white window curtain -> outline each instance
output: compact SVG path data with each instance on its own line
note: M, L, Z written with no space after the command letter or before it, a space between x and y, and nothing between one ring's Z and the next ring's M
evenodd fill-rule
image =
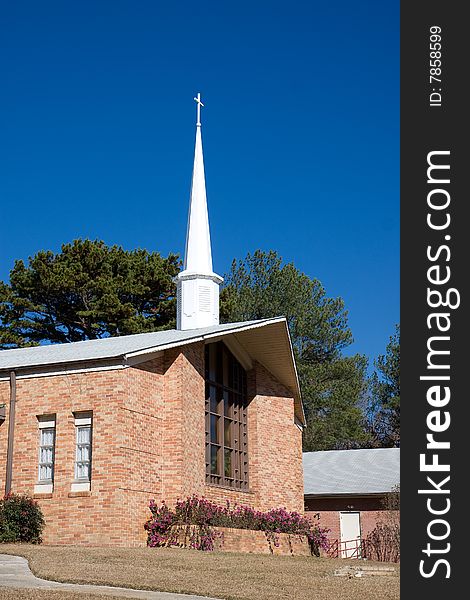
M48 428L40 429L39 463L39 477L38 475L39 482L51 482L53 479L54 455L55 428Z
M81 425L76 427L76 452L75 475L75 480L90 481L91 469L91 425Z

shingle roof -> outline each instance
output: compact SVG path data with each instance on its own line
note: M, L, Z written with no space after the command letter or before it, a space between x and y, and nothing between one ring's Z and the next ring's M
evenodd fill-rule
M211 327L189 330L169 330L118 337L18 349L0 350L0 377L9 377L9 371L16 370L19 377L34 377L41 374L82 367L115 368L115 365L128 366L150 359L151 355L169 348L205 340L214 341L227 336L242 348L252 360L259 362L283 384L292 394L295 400L295 412L301 423L305 422L298 379L286 319L283 317L217 325Z
M146 333L59 344L46 345L17 349L0 350L0 370L6 370L38 366L116 358L125 356L131 353L153 349L157 350L162 347L173 346L186 342L190 342L210 334L241 330L253 326L267 324L274 321L272 318L258 321L250 321L238 323L222 324L205 328L189 330L168 330Z
M373 494L388 492L395 486L399 484L399 470L400 448L382 448L380 449L365 449L330 451L307 452L303 454L304 482L304 494L313 496Z

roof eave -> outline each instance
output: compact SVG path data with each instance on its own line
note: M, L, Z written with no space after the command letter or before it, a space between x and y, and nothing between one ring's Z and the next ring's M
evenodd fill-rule
M198 334L196 329L194 337L179 340L160 345L153 345L136 351L125 353L121 352L114 355L103 357L94 357L81 360L66 360L50 362L33 365L14 365L0 370L0 379L7 377L11 371L17 372L20 377L31 377L56 374L79 370L98 370L102 364L103 368L112 368L113 364L117 368L135 365L148 360L153 356L166 350L203 341L207 342L214 339L265 327L271 325L284 324L283 330L289 351L291 374L291 385L286 386L293 394L295 405L295 413L303 428L306 423L305 415L291 338L286 318L281 316L275 318L265 319L249 324L238 324L223 330L202 334Z
M289 345L292 362L293 367L295 376L296 385L297 389L296 390L301 411L301 422L303 427L307 426L306 425L306 419L304 407L301 392L299 379L295 359L294 351L293 347L290 333L286 317L283 317L284 323L285 323L286 333Z
M159 352L177 347L199 342L207 342L211 340L224 338L229 335L260 328L271 325L284 323L284 332L288 345L295 383L295 389L291 389L296 405L296 416L299 420L302 426L305 427L306 423L305 413L301 395L300 387L291 338L286 318L282 316L273 318L263 319L258 322L247 325L240 324L229 329L198 335L193 338L187 339L183 341L173 342L157 347L151 347L128 353L124 355L124 359L131 365L149 360L150 356L157 354Z
M76 361L70 361L58 363L48 363L31 366L24 365L0 370L0 380L8 380L10 372L15 372L18 379L58 375L85 372L111 370L121 369L128 366L122 356L91 359Z

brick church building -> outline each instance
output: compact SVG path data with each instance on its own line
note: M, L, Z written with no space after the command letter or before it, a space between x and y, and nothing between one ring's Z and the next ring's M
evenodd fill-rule
M400 483L400 448L376 448L371 449L336 450L311 452L305 452L303 456L305 506L306 516L319 515L319 524L329 529L328 537L332 550L337 553L329 555L347 558L361 558L361 544L379 523L388 523L398 520L397 505L398 501L396 493ZM394 492L395 499L391 501L390 494Z
M213 272L204 173L200 117L200 101L198 95L198 116L184 268L177 278L177 329L64 344L0 351L0 483L2 490L30 494L38 500L46 519L44 542L51 544L115 545L133 546L145 544L144 521L149 517L148 504L151 499L172 503L193 493L220 503L230 500L264 510L281 506L303 512L303 484L301 435L304 419L298 381L286 319L281 318L219 325L219 287L223 279Z

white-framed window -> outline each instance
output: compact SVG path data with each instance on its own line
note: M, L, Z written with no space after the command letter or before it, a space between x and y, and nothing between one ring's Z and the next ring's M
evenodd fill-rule
M76 451L75 474L75 479L81 481L90 481L91 477L91 425L80 425L76 427Z
M75 449L74 480L72 484L72 491L86 491L90 490L92 459L92 412L75 413L75 438L76 436Z
M55 415L43 415L38 417L39 440L38 457L38 482L35 486L34 493L51 493L53 490L54 472L55 452L56 422Z

